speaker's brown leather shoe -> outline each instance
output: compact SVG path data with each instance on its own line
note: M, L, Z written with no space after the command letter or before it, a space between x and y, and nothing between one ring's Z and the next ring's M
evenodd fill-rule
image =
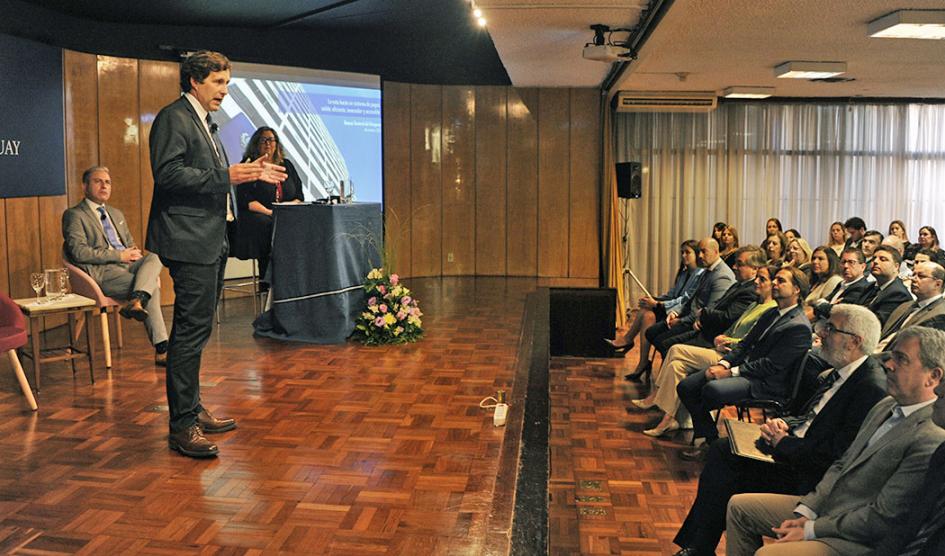
M236 424L235 419L229 418L215 418L210 412L204 408L197 416L197 422L205 434L211 434L220 433L236 429Z
M169 448L189 457L196 458L216 457L218 453L218 447L213 443L206 439L199 426L195 424L184 430L174 433L168 435Z
M167 359L168 357L166 352L162 353L155 353L155 365L165 367L167 366Z
M125 318L132 319L142 322L146 320L149 315L142 305L140 299L134 298L126 303L119 311L120 315Z

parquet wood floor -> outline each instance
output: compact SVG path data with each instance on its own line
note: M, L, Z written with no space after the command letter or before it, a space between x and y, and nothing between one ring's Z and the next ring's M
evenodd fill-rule
M678 458L678 451L688 448L691 432L677 432L665 439L653 439L641 433L655 424L658 415L653 412L626 412L630 399L643 397L646 391L639 385L629 385L621 379L637 363L637 349L625 358L602 359L552 358L550 371L551 409L551 469L549 489L550 553L554 555L589 554L621 554L638 556L672 554L679 549L671 543L694 498L701 464L686 462ZM717 554L725 554L723 538Z
M533 279L410 279L425 314L426 338L414 345L370 348L355 344L328 346L283 343L252 337L250 300L229 300L223 318L204 353L202 387L205 405L219 415L236 417L239 429L216 437L222 456L208 461L189 460L168 450L163 370L152 365L153 354L136 322L125 326L126 347L117 354L110 375L100 366L93 386L80 365L74 378L66 364L44 366L39 412L29 412L4 360L0 375L0 552L18 554L463 554L503 553L502 544L487 539L506 533L489 522L495 499L506 498L515 486L494 484L504 431L493 427L491 414L477 407L480 400L501 388L510 389L525 295L537 286ZM571 465L557 469L555 487L562 493L571 477L608 479L607 517L626 521L618 546L660 547L647 523L653 510L661 517L657 529L664 539L679 516L676 479L686 485L687 473L679 465L670 472L658 465L659 449L621 428L620 405L595 398L614 382L577 373L566 382L579 409L559 409L579 445L563 446L557 429L557 449L583 455ZM593 438L595 410L609 416L604 439ZM660 495L644 500L638 496L651 488ZM613 373L610 362L595 367ZM559 376L571 368L557 366ZM568 396L559 386L556 397Z

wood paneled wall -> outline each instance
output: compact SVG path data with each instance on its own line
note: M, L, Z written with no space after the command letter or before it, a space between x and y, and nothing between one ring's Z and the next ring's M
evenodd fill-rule
M110 203L123 211L130 229L139 245L143 245L153 187L146 138L156 111L179 95L177 64L101 56L64 50L63 55L66 158L66 195L0 200L0 251L6 255L0 263L0 288L14 297L27 297L33 294L29 284L29 274L43 268L61 266L61 217L64 210L82 199L81 173L88 167L98 164L109 167L114 185ZM162 301L173 302L170 277L164 271Z
M395 253L395 268L405 276L484 275L585 278L599 277L600 130L599 97L595 89L531 89L421 85L385 82L383 95L385 196L387 223L386 243Z

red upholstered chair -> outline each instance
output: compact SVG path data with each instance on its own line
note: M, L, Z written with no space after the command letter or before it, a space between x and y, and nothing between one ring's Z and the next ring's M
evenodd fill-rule
M15 349L27 344L27 329L24 317L20 309L13 300L4 294L0 293L0 352L6 352L24 395L32 410L37 410L37 404L25 375Z
M108 322L108 313L112 314L114 318L119 350L123 345L121 319L118 312L123 303L104 294L98 284L84 271L64 259L63 261L64 267L69 271L70 283L73 293L95 300L100 312L100 324L105 356L106 368L111 368L112 364L111 351L111 343ZM87 324L92 327L92 322Z

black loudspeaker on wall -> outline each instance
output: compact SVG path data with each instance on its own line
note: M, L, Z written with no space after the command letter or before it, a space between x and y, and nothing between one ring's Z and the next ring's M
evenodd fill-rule
M618 196L622 198L640 198L642 194L642 165L638 162L622 162L616 164L616 171L618 191Z
M605 343L603 339L613 337L616 317L616 290L609 288L550 288L549 323L549 344L551 356L568 355L590 357L612 357L614 352L612 347Z

